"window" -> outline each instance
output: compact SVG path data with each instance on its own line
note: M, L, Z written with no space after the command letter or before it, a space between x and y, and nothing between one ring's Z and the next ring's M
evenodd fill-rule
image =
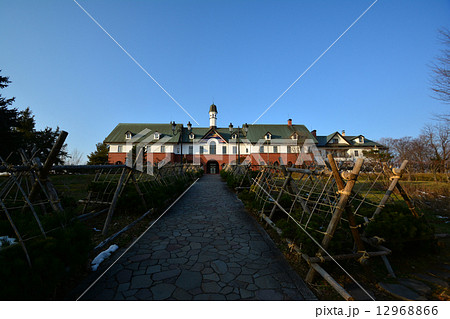
M292 139L294 140L298 140L298 135L299 134L295 133L292 135Z
M287 153L292 153L292 151L291 146L287 146Z
M204 152L204 147L202 146L201 145L199 150L200 154L203 154Z
M268 133L265 135L265 139L267 140L271 140L271 135L272 134Z
M118 153L122 152L122 145L118 145L117 150L117 152L120 152Z
M358 140L360 142L358 143L363 143L363 137L360 136Z
M193 154L193 145L189 145L189 152L188 150L189 154Z
M194 133L190 133L189 135L189 139L193 140L195 137Z
M336 138L334 138L332 142L332 143L337 144L338 143L338 139Z
M132 135L131 132L126 132L125 137L127 139L131 139Z
M245 152L248 153L249 153L249 149L247 147Z
M359 155L359 154L358 150L355 150L354 153L355 157L358 157Z
M163 153L165 153L165 147L163 144L160 148L160 152Z
M227 147L226 146L222 146L222 154L226 154L227 152Z
M233 154L237 154L237 146L233 146Z
M264 146L260 146L259 153L264 153Z
M231 136L232 139L237 139L237 134L235 133L234 132Z
M278 147L277 146L273 146L273 153L278 153Z
M155 132L154 134L154 138L155 140L159 140L160 138L160 133L159 132Z
M209 147L209 153L212 154L216 154L216 145L215 143L211 143Z

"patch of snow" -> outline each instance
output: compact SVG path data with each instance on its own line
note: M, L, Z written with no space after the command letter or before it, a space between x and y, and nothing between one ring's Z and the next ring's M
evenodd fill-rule
M0 249L4 243L8 244L4 246L8 246L14 244L16 240L15 238L11 238L7 236L0 236Z
M92 229L97 232L98 232L102 231L100 230L95 227Z
M92 271L96 271L101 262L110 257L111 254L119 248L118 246L114 244L115 245L111 245L107 250L103 251L95 257L91 264L93 265L91 267Z
M437 218L442 219L447 219L450 218L446 216L436 215Z

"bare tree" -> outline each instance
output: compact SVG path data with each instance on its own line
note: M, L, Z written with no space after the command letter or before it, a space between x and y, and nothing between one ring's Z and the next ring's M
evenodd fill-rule
M435 175L436 180L436 173L439 171L448 174L448 166L450 159L450 125L447 121L446 123L428 124L423 128L421 137L431 150L430 167Z
M70 154L69 152L68 158L65 163L67 165L76 165L85 164L85 161L83 161L84 154L77 149L74 149Z
M434 93L434 98L442 101L445 103L450 103L450 31L447 29L440 29L439 32L439 37L440 41L444 44L444 49L441 50L441 55L436 58L436 62L432 63L431 68L433 73L431 83L431 88Z

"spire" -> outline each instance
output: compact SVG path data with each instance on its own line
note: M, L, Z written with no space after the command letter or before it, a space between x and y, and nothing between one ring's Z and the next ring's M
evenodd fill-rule
M217 114L218 113L216 105L213 103L210 107L209 112L210 124L210 128L216 128Z

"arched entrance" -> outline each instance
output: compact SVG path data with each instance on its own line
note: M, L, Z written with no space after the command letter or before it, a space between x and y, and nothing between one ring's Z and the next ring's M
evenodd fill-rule
M214 160L211 160L206 163L206 173L209 174L218 174L219 172L219 164L218 162Z

